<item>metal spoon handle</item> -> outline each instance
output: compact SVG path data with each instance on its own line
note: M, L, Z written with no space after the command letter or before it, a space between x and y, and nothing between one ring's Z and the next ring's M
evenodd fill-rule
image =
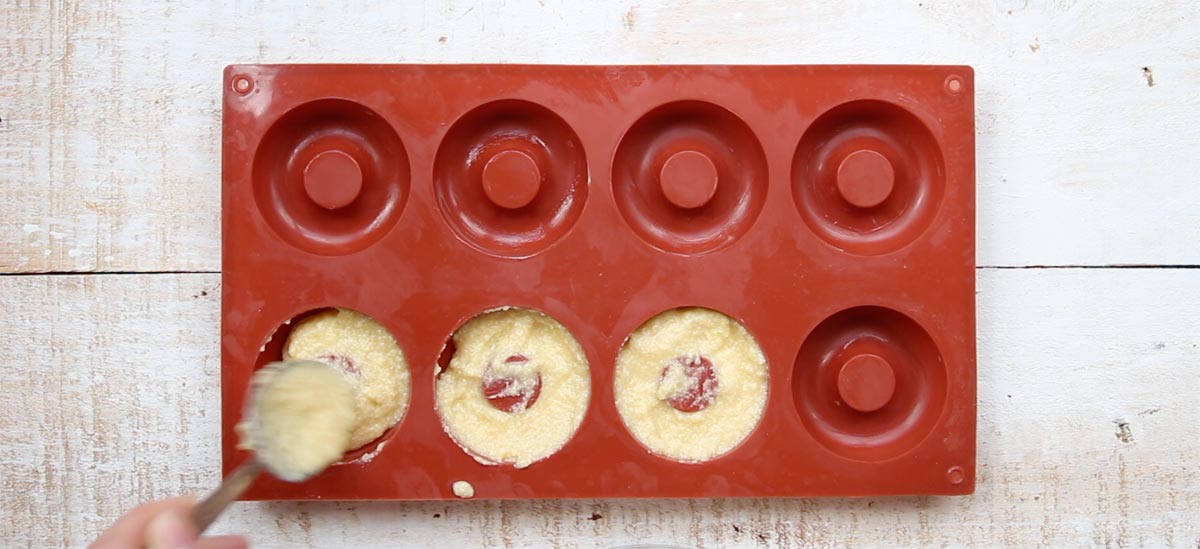
M198 533L203 533L218 517L226 508L242 494L263 471L263 466L255 459L251 459L237 468L226 478L222 482L220 486L193 509L192 514Z

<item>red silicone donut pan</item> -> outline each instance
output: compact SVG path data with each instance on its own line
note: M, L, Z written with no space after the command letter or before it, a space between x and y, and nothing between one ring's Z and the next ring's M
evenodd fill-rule
M379 440L313 479L294 485L264 476L246 496L250 499L454 499L452 483L467 480L478 498L786 497L972 493L975 474L976 386L974 271L974 94L972 69L964 66L527 66L517 65L237 65L224 74L222 390L223 460L226 473L247 458L234 434L253 370L278 358L292 322L316 310L341 306L370 315L391 331L408 359L413 388L406 417ZM444 432L434 405L434 372L453 332L477 314L503 306L535 308L566 326L589 359L592 385L588 414L562 450L524 469L478 464ZM769 366L769 399L760 424L738 448L710 462L688 465L653 455L628 432L614 404L613 369L621 345L638 326L663 311L686 306L708 307L740 321L761 346Z

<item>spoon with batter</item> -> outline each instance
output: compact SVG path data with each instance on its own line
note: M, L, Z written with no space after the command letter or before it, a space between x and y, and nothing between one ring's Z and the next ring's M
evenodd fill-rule
M192 515L198 531L202 532L265 471L282 480L290 482L302 482L322 471L342 457L349 445L355 419L355 387L345 375L333 367L322 362L302 360L272 363L259 370L251 380L250 394L244 420L236 427L241 441L239 447L253 451L254 456L228 476L214 492L196 506Z

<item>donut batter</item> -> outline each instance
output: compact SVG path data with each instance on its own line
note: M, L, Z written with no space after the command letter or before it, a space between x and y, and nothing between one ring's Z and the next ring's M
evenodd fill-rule
M556 452L568 442L580 425L588 407L590 395L590 373L586 358L579 344L564 326L542 313L527 309L502 309L483 314L467 322L453 336L454 354L447 368L438 374L435 388L437 408L446 432L478 462L489 465L503 463L523 468Z
M283 351L284 360L304 359L325 362L347 373L357 384L356 418L350 442L350 449L360 448L379 437L382 433L402 419L409 403L410 379L407 362L403 352L386 328L368 316L352 310L339 308L321 312L306 318L297 324L289 336Z
M742 325L724 314L704 308L683 308L664 312L647 321L630 336L617 358L614 386L617 409L632 435L653 453L682 462L701 462L711 460L732 450L752 432L762 417L767 400L769 371L762 350Z
M474 487L468 481L455 481L452 485L452 490L455 496L466 499L474 497L475 493Z
M276 363L260 369L252 378L250 404L247 410L247 417L237 428L243 449L253 450L257 458L274 475L283 480L295 482L303 480L321 471L339 459L349 447L351 432L355 422L355 385L346 375L324 363L309 361Z

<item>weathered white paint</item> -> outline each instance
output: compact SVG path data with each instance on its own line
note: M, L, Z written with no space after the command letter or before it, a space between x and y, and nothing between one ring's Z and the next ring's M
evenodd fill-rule
M216 525L220 532L247 532L262 547L475 547L615 547L640 541L702 547L831 545L1027 545L1194 546L1200 542L1200 323L1200 271L1144 269L986 270L979 272L979 486L970 497L813 500L569 501L402 503L242 503ZM8 337L0 352L0 384L5 392L0 421L0 547L80 545L137 502L175 494L205 492L219 482L218 274L0 277L0 332Z
M0 271L219 271L220 87L222 66L237 62L755 63L965 63L977 68L979 263L984 265L1075 264L1200 264L1195 228L1200 225L1200 186L1200 3L1163 0L1139 3L1008 0L869 2L564 2L553 0L410 2L303 9L291 3L44 2L22 0L4 6L0 24L0 194L4 215L0 217Z
M1200 218L1200 3L1158 1L1139 3L1007 0L814 3L794 2L569 3L546 0L309 8L248 3L52 2L19 0L0 7L0 271L217 271L220 267L219 212L220 70L232 62L818 63L967 63L977 68L979 260L982 265L1200 264L1195 237ZM849 500L588 501L240 504L216 526L219 531L250 533L260 546L611 547L640 542L712 547L826 545L1198 545L1200 536L1200 270L1020 270L979 271L979 488L974 497ZM211 489L218 480L219 276L211 274L0 277L0 362L0 547L81 545L137 501Z

